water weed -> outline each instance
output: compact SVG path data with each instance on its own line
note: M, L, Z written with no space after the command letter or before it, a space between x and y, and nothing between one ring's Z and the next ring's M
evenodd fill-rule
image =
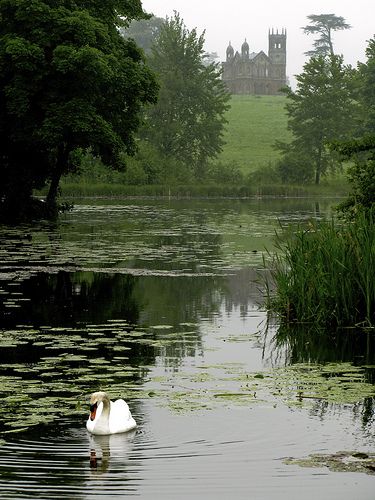
M277 247L279 251L271 260L272 277L277 287L273 292L269 283L267 289L267 304L269 309L277 312L283 322L307 322L329 327L351 327L360 326L373 327L375 323L375 282L373 278L373 268L375 249L375 229L374 216L362 215L352 222L341 223L336 221L311 223L285 238L285 232L277 237Z

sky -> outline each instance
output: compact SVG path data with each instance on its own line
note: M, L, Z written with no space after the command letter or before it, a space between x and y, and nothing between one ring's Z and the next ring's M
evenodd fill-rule
M175 9L180 14L188 29L197 28L199 35L205 30L206 52L217 52L221 62L225 57L226 49L230 40L235 50L240 51L242 44L246 37L251 52L268 51L268 29L280 30L283 28L287 30L287 74L293 88L295 84L294 75L301 73L306 59L304 52L311 50L314 36L304 34L301 27L308 24L307 16L311 14L333 14L344 17L346 22L352 26L351 30L337 31L333 34L334 47L336 54L343 54L346 63L356 67L358 61L366 62L365 50L368 40L375 37L375 0L369 0L251 0L142 0L144 10L159 17L172 16Z

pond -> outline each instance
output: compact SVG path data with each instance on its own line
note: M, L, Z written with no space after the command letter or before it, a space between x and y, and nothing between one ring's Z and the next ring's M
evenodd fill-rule
M274 250L274 234L280 227L330 215L334 201L288 200L82 200L56 223L38 223L14 228L0 225L0 478L1 498L105 498L133 496L144 498L261 499L320 498L339 499L374 499L374 461L361 464L375 453L374 346L371 334L319 337L302 328L295 343L275 337L279 326L268 324L262 301L263 255ZM90 436L85 429L90 392L106 390L113 399L126 398L139 427L130 433L110 436ZM324 462L306 463L311 455L333 456L339 452L340 469Z

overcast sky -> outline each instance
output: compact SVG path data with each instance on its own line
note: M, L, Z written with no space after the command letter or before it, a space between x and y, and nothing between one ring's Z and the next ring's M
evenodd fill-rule
M333 14L343 17L353 27L349 30L334 32L334 51L344 55L345 62L355 66L358 61L366 61L365 52L367 41L375 36L375 0L245 0L142 0L144 10L159 17L172 16L175 9L180 14L189 30L197 27L199 35L205 29L206 51L217 52L221 60L224 60L227 45L230 40L234 49L240 51L242 43L246 37L250 47L250 52L268 51L268 28L280 29L287 28L287 73L293 86L295 81L293 75L300 73L306 60L304 52L311 49L314 38L311 34L306 36L300 28L308 23L307 16L311 14Z

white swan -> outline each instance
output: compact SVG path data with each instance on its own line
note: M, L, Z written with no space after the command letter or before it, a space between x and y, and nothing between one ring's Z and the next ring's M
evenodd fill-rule
M96 392L91 395L90 402L90 414L86 424L86 427L89 432L93 434L102 435L121 433L129 431L135 428L137 424L132 416L127 403L122 399L117 400L114 402L110 401L108 395L104 392Z

